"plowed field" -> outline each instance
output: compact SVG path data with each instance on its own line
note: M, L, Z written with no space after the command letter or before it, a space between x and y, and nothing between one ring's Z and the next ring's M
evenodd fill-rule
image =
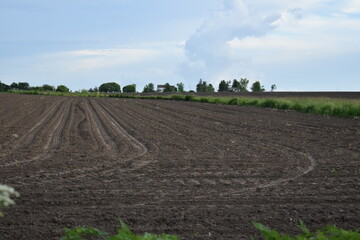
M167 233L176 234L185 239L249 239L257 232L250 222L256 221L288 233L298 233L297 223L301 219L312 229L332 224L348 229L360 228L360 120L331 117L286 111L200 103L153 100L84 98L13 95L0 95L0 182L12 186L21 193L21 197L16 199L17 205L5 210L6 216L0 219L0 239L58 239L62 233L62 228L87 225L111 232L118 228L118 219L122 219L136 232Z

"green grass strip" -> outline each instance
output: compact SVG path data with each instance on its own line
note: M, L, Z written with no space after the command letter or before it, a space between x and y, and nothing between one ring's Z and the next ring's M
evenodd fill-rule
M116 94L104 93L87 93L77 92L73 93L51 92L27 91L10 91L10 93L39 95L60 96L98 97L123 98L150 99L186 101L232 105L250 106L286 110L293 110L305 113L309 113L327 115L349 118L360 118L360 100L356 99L321 98L308 98L304 97L290 98L263 98L241 97L220 97L204 96L182 95L177 94L173 95L152 95L130 94L126 94L120 93Z

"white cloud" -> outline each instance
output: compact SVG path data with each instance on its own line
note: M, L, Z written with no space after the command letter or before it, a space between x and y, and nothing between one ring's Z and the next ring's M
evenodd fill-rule
M73 71L86 70L93 70L108 67L125 65L136 64L141 62L148 61L156 57L159 53L155 50L143 49L98 49L96 50L81 50L64 53L64 55L72 59L68 65L68 69Z
M184 77L198 76L217 84L220 79L230 79L242 77L247 77L256 80L266 81L266 74L262 69L269 69L267 65L279 68L283 65L296 64L306 64L313 61L319 61L356 52L360 52L360 46L357 42L360 38L360 19L341 14L339 4L335 6L328 1L322 0L296 1L274 0L269 1L261 0L257 1L243 0L224 0L224 8L212 14L188 40L185 45L187 58L182 67Z
M181 80L176 74L177 68L184 59L183 48L181 42L164 42L160 43L143 43L141 47L134 46L131 48L88 49L81 50L51 53L27 57L13 58L12 60L0 61L0 68L1 76L6 82L17 81L21 81L6 76L11 76L16 72L18 78L28 82L33 86L38 86L45 83L55 85L58 83L65 84L73 90L77 90L87 86L87 88L97 86L106 81L115 81L122 85L134 83L138 85L138 90L142 91L142 86L151 82L157 83L177 81Z
M342 10L343 12L351 14L359 14L360 12L360 0L352 0L348 1Z

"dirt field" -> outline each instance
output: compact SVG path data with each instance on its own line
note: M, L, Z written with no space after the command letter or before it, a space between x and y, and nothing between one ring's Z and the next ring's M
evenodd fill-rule
M207 104L203 103L150 100L54 97L0 94L0 182L15 187L21 194L16 206L5 209L6 217L0 219L0 239L59 239L63 228L83 225L96 227L112 233L118 226L118 219L122 219L136 232L167 233L176 234L185 239L249 239L257 232L250 222L257 221L287 233L298 233L297 222L302 219L312 229L332 224L348 229L360 228L360 120L247 107Z

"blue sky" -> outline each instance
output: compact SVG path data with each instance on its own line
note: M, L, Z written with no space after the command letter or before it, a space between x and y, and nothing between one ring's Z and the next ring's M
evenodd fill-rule
M57 1L41 0L0 0L0 81L9 84L22 81L29 82L32 86L65 84L73 90L88 89L110 81L118 82L122 86L133 83L137 84L137 90L141 91L144 85L150 83L159 84L184 82L186 90L194 89L200 78L217 86L221 79L229 80L246 77L252 82L259 80L267 90L275 83L280 91L360 91L360 0L345 0L341 1L311 0L294 1L282 0L136 0L68 0Z

